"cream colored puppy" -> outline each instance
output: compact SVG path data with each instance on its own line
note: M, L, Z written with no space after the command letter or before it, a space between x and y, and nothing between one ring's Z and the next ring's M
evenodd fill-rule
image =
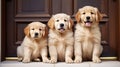
M72 63L73 62L72 58L73 54L73 40L74 42L73 37L73 32L72 30L73 22L70 17L69 15L62 13L58 13L60 14L53 15L49 21L48 20L48 25L50 28L49 33L48 37L49 36L48 42L49 44L49 50L50 56L51 60L50 58L50 63L56 63L58 59L59 62L60 61L64 61L68 63Z
M33 22L29 24L24 30L25 35L26 35L21 45L22 46L18 46L17 51L18 60L23 62L26 63L30 62L32 60L36 61L40 61L39 57L42 57L43 62L49 62L49 61L47 57L47 52L48 54L47 49L47 30L46 25L40 22Z
M99 58L101 54L103 49L100 43L101 43L101 35L99 27L99 22L102 18L101 14L100 13L97 8L90 6L86 6L82 8L78 10L78 11L75 17L77 21L77 23L75 33L75 43L74 48L75 58L74 62L79 63L77 62L82 62L82 58L84 60L91 60L92 58L92 61L97 63L101 62L100 58Z

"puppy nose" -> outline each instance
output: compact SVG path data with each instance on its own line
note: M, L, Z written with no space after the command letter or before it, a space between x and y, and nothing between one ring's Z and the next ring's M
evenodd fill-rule
M64 27L64 24L60 24L60 27Z
M35 33L35 36L38 36L38 33Z
M86 19L89 20L90 18L90 16L87 16Z

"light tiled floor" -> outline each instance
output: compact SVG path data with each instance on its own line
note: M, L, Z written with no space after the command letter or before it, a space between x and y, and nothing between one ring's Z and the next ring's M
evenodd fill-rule
M120 62L118 61L102 61L102 63L98 63L88 62L84 62L76 64L77 63L70 64L66 64L68 63L61 62L54 64L45 63L39 62L37 62L25 63L14 61L3 61L5 62L0 62L0 67L120 67Z

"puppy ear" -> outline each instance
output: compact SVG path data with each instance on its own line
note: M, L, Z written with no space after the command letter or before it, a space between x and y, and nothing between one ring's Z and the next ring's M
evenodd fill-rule
M24 28L24 31L25 35L29 37L30 36L29 32L30 34L29 30L30 30L29 24L28 26Z
M69 24L69 29L73 29L72 28L74 24L73 20L71 18Z
M95 9L97 13L96 15L96 19L99 23L100 20L102 20L103 16L96 7Z
M75 16L76 21L79 22L80 22L80 12L78 11Z
M103 16L99 11L97 11L98 17L99 22L101 19L102 21Z
M48 26L52 29L54 29L54 22L53 17L49 19L51 20L48 21Z
M45 27L45 31L42 32L43 37L47 37L48 33L48 29L49 28Z

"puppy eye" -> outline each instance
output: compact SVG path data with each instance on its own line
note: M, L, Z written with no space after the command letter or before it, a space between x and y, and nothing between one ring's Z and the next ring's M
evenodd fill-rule
M94 14L92 11L91 14Z
M34 30L34 29L35 28L31 29Z
M65 22L68 20L64 19Z
M55 20L58 22L59 22L59 20Z
M41 31L41 29L38 30Z
M82 13L85 14L85 13L86 12Z

